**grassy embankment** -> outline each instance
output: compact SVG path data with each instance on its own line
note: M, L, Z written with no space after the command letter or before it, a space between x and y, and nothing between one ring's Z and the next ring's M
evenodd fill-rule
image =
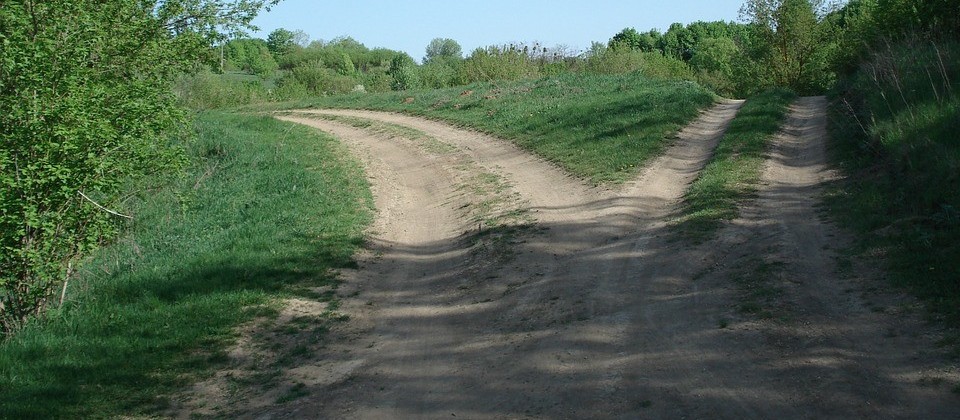
M781 89L773 89L762 93L747 100L720 141L711 159L685 194L680 216L674 226L685 236L702 241L712 236L725 220L732 220L738 216L740 203L749 198L756 190L761 174L768 144L784 123L789 105L796 97L794 93Z
M661 153L679 130L698 115L698 111L711 105L717 97L706 89L692 82L652 80L635 73L624 75L604 75L570 74L536 80L476 84L456 88L376 94L354 94L322 98L283 105L287 109L317 107L355 108L403 112L446 121L486 132L510 140L579 176L595 183L619 183L631 179L646 162Z
M834 102L833 134L835 160L849 177L834 187L828 200L836 217L861 235L857 250L867 258L885 261L892 280L898 285L906 287L925 300L936 315L955 327L960 325L960 180L960 98L953 83L960 82L960 42L932 43L913 41L892 46L874 54L841 88Z
M0 418L63 418L104 417L149 413L166 407L164 395L194 381L227 362L226 346L234 339L238 326L255 318L275 316L282 298L305 295L337 305L332 293L316 294L315 287L336 285L335 268L349 266L370 216L371 195L359 168L333 139L306 128L278 122L269 118L207 112L198 118L198 139L188 147L194 166L178 185L150 194L134 207L135 219L129 233L82 265L82 277L71 283L66 305L0 345ZM337 317L330 312L309 323L308 339L321 340L325 326Z

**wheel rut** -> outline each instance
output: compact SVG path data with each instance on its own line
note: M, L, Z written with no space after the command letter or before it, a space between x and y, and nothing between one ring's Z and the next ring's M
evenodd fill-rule
M854 368L854 385L868 390L834 397L814 386L828 371L837 390L851 369L826 370L839 362L820 353L848 354L846 361L879 363L895 361L889 358L864 358L865 347L838 339L850 330L806 331L796 324L778 324L740 316L731 310L739 296L729 283L747 256L774 254L781 280L801 273L819 282L787 281L783 301L797 300L795 307L834 308L836 301L816 302L824 290L836 291L833 255L827 248L835 232L819 220L814 205L825 177L823 99L805 99L794 106L790 122L775 143L759 198L744 206L744 216L728 225L716 240L697 245L676 240L668 223L688 184L697 176L742 102L720 102L681 132L675 144L626 185L610 189L590 186L508 143L482 134L411 116L371 111L315 110L290 112L277 118L315 127L339 137L366 165L380 212L359 270L345 272L343 309L352 319L332 332L329 343L309 366L298 366L289 382L306 384L310 395L292 402L248 410L243 416L290 418L533 418L742 417L860 415L899 416L922 411L915 403L932 392L916 392L890 371ZM468 209L484 199L463 190L475 177L496 176L505 197L498 214L522 212L526 217L494 226L478 226ZM353 128L336 118L359 118L411 128L453 148L441 154L409 139ZM838 326L842 311L826 319L806 314L795 316L803 322ZM957 405L944 399L930 414L943 414ZM883 348L900 352L908 346L902 343ZM783 345L786 333L794 334L790 345Z

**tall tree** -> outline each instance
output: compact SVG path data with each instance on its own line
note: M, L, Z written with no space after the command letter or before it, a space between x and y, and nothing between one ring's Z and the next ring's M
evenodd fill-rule
M452 39L446 38L435 38L430 42L426 48L426 54L424 58L424 63L428 63L435 60L458 60L462 59L462 49L459 43Z
M823 0L749 0L741 10L741 14L751 21L757 43L753 52L755 58L769 67L774 82L778 85L792 88L800 92L811 92L824 88L824 80L828 79L825 47L830 40L825 39L823 29L819 23L818 12L823 6Z
M297 45L294 32L282 28L278 28L269 34L266 40L266 44L271 54L275 57L279 57L292 51Z

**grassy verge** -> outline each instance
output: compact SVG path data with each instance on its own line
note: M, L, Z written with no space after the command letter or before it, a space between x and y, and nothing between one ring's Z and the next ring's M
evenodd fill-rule
M712 104L716 97L706 89L692 82L650 80L638 74L618 75L568 74L536 80L475 84L458 88L378 94L353 94L285 104L285 108L329 107L371 109L403 112L439 119L486 132L514 141L520 146L556 163L576 175L597 183L618 183L632 178L647 161L661 153L680 129L698 116L698 111Z
M832 212L839 221L859 233L860 241L855 251L885 266L895 284L908 288L927 303L933 314L954 327L960 326L960 178L960 143L956 140L960 127L960 97L953 86L960 78L960 43L908 41L876 53L862 66L863 70L846 81L834 103L832 126L834 159L848 177L833 187L828 199Z
M714 155L699 176L686 193L681 214L676 223L678 230L687 236L697 239L705 239L713 235L724 220L731 220L738 216L738 204L752 195L760 178L764 160L764 154L770 139L781 129L789 105L797 96L788 90L776 89L767 91L749 99L743 106L718 145Z
M198 140L189 149L194 162L191 173L176 186L151 194L135 206L136 219L127 235L83 265L82 277L71 284L66 305L0 346L0 418L94 418L146 414L165 408L164 394L194 381L227 361L224 348L235 338L236 327L256 317L275 314L281 298L307 295L317 299L333 299L332 294L316 295L317 287L336 287L334 268L349 266L370 215L371 196L358 165L348 159L336 142L309 129L261 117L212 113L201 115L197 124Z

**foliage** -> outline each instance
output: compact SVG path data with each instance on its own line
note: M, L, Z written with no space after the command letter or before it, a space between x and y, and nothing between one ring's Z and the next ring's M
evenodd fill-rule
M721 95L726 96L736 96L737 90L734 81L738 78L734 71L737 57L742 55L742 50L732 38L706 38L699 43L689 63L692 69L696 70L698 78L702 83Z
M397 54L392 60L388 73L393 78L392 89L397 90L415 89L420 87L420 81L418 69L416 64L410 56L406 54Z
M203 71L193 74L181 76L177 81L174 88L181 104L189 108L199 110L212 109L290 99L297 99L307 96L305 91L303 94L287 89L269 89L264 85L264 81L258 77L233 74L215 74L209 71Z
M302 31L290 31L282 28L278 28L269 34L266 40L266 43L270 52L274 58L281 57L303 47L306 43L309 37Z
M426 48L426 55L423 60L424 64L430 63L437 60L448 61L456 61L462 59L462 48L455 40L447 38L435 38L430 42Z
M314 99L283 105L292 108L312 107L345 107L406 112L444 120L482 130L515 141L518 145L560 165L575 174L596 183L617 183L632 178L647 161L658 154L681 128L698 116L698 111L713 104L714 95L693 82L654 80L637 73L614 75L566 73L558 76L509 82L502 81L478 83L456 88L371 94L356 94Z
M224 53L227 70L238 70L257 75L265 78L270 76L279 67L272 54L267 42L259 39L236 39L228 42L224 47Z
M614 49L622 49L624 48L636 51L652 52L656 49L662 37L656 30L652 30L646 33L641 34L633 28L625 28L614 36L608 43L608 47Z
M154 178L177 168L180 160L174 140L185 119L169 86L177 74L193 66L203 55L209 43L219 38L217 30L243 27L263 5L264 1L224 1L174 0L152 3L149 8L139 1L96 2L89 0L66 0L54 3L29 0L3 5L0 20L0 173L0 318L3 334L10 334L50 307L54 294L65 290L72 262L115 233L122 223L100 207L122 210L126 185L146 177Z
M960 223L960 149L955 135L960 131L960 99L952 83L960 79L960 41L933 42L918 35L874 50L851 77L840 86L834 109L835 115L833 127L838 161L850 177L848 181L838 185L831 199L834 211L841 220L861 233L864 247L889 256L889 267L894 278L926 299L935 312L957 325L960 321Z
M829 25L822 24L818 13L823 7L823 0L749 0L741 10L741 15L750 20L754 39L753 49L749 52L752 59L766 68L775 86L788 87L802 94L822 92L833 82L834 77L830 72L830 66L827 60L833 41L830 36Z
M129 206L137 217L128 234L109 247L102 248L83 266L80 277L72 282L67 304L0 345L0 418L94 418L167 417L160 411L170 404L164 394L178 391L228 363L226 352L239 326L256 317L270 314L283 298L305 295L323 302L334 298L332 294L317 296L308 289L337 286L330 270L355 264L350 259L362 240L363 229L370 219L372 199L358 164L349 160L335 139L304 127L275 121L271 118L205 112L198 116L196 141L189 143L187 173L171 186L158 190ZM329 318L319 317L315 327L322 329ZM320 340L322 330L307 335Z
M303 63L294 68L282 78L278 83L281 88L293 85L299 85L308 93L314 95L320 95L344 93L349 92L355 87L356 81L353 77L343 74L339 71L326 67L320 62L315 62L311 63Z
M667 79L692 80L694 76L689 67L682 61L662 55L658 52L645 52L619 48L608 48L602 52L587 59L585 69L589 72L600 74L616 74L636 72L652 78Z
M460 85L460 64L461 63L434 59L420 66L419 72L422 86L426 88L433 88L437 89L450 87Z
M533 78L539 76L539 70L537 66L521 48L515 45L508 46L492 46L485 48L479 48L473 51L469 57L462 63L461 76L462 80L471 82L505 80L518 80L526 78Z
M739 204L756 191L769 142L782 126L785 120L789 104L797 97L793 92L782 89L772 89L750 98L743 106L720 141L711 159L686 192L680 216L675 226L688 236L700 239L712 236L724 221L736 218L739 214Z

